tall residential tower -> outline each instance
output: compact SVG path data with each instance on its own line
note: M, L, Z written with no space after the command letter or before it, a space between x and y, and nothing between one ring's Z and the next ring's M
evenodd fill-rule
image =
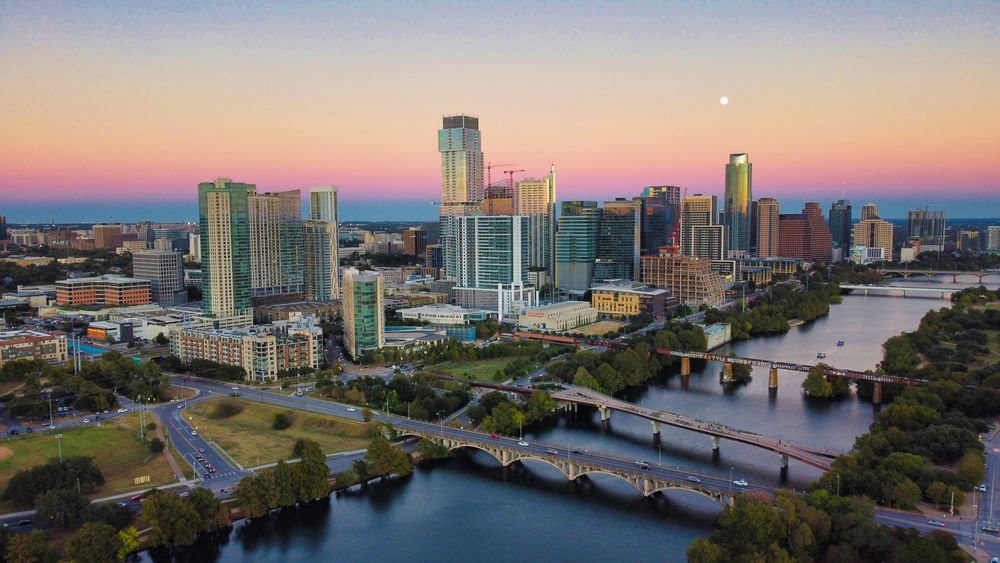
M251 295L248 205L249 196L255 193L255 185L238 183L226 178L220 178L215 181L199 184L199 215L203 293L203 312L207 315L221 318L248 314L251 309Z
M750 210L752 195L752 165L749 161L746 153L730 154L730 159L726 167L725 206L722 223L725 227L726 249L729 255L739 252L748 253L750 249Z

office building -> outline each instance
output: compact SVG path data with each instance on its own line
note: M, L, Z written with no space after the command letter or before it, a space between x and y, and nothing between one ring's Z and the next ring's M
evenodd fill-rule
M696 225L691 228L692 238L691 256L703 258L714 261L721 261L725 260L727 253L725 249L726 240L726 233L725 226L721 224L713 224L711 225Z
M321 220L310 220L303 223L304 286L305 299L316 301L329 301L339 298L339 273L337 251L337 234L335 225Z
M188 233L188 243L189 251L187 257L192 261L200 263L201 259L201 250L200 233L194 232Z
M555 268L553 251L555 230L556 177L554 165L551 165L549 176L539 179L528 178L517 182L514 194L515 202L515 214L528 218L528 266L535 268L544 268L548 271L554 273Z
M907 237L912 238L920 238L922 242L929 244L943 244L945 232L945 215L944 211L930 211L925 205L925 208L908 211Z
M374 351L384 346L384 331L383 282L381 276L374 272L361 272L354 268L346 268L343 273L341 286L343 295L342 301L343 335L344 346L349 355L356 360L366 351Z
M670 206L665 199L659 197L641 196L635 199L640 202L640 255L655 255L659 253L660 247L667 245L670 239L670 233L668 229L668 210Z
M419 227L410 227L402 233L402 240L405 254L422 258L425 256L427 243L427 232Z
M170 353L187 363L197 359L243 368L245 381L256 382L275 381L285 374L307 373L321 368L324 360L323 333L312 317L304 316L296 322L279 321L266 325L258 325L241 328L218 328L174 325L170 329Z
M494 216L501 215L515 215L515 204L514 191L508 183L505 182L487 187L482 205L482 214Z
M854 225L852 237L853 242L852 251L852 259L857 262L857 258L853 257L855 248L876 249L881 249L879 257L873 258L869 252L863 252L863 264L879 259L891 261L893 245L893 225L887 221L880 219L877 215L863 220Z
M6 217L0 214L0 241L8 240L7 223Z
M187 302L184 281L183 261L181 253L173 250L154 249L134 252L132 256L133 274L134 278L149 280L152 301L159 304L169 306Z
M681 204L680 230L681 234L681 253L687 255L693 255L695 247L704 247L704 244L696 243L696 233L698 227L716 225L718 216L716 196L707 196L700 194L683 197ZM697 234L704 236L712 236L708 230Z
M438 147L442 160L441 170L442 186L441 215L462 214L454 213L448 208L472 202L480 202L484 196L483 167L483 157L478 117L455 115L443 117L443 127L438 132Z
M801 214L779 214L779 233L778 256L826 263L830 261L832 254L832 238L827 223L817 202L807 202Z
M94 241L94 247L97 249L113 249L121 246L123 239L123 232L121 224L94 224L92 230Z
M955 242L956 250L963 252L978 252L983 250L983 241L984 239L981 235L981 231L975 230L972 231L966 230L956 232Z
M684 304L698 306L702 304L714 307L721 305L724 298L723 282L719 273L713 269L711 261L707 259L665 252L655 256L642 256L642 266L641 281L649 286L667 289Z
M831 234L833 247L847 249L851 246L851 238L853 226L852 207L849 201L841 199L831 204L828 215L829 227Z
M215 181L199 184L199 219L203 292L203 314L223 318L251 313L251 295L248 205L249 196L257 190L253 184L235 183L230 179L220 178Z
M151 285L149 280L115 275L104 275L99 277L76 278L56 281L56 302L60 306L113 305L141 305L151 303Z
M778 256L780 203L772 198L761 198L755 202L755 212L753 218L755 229L756 256L761 257Z
M671 310L675 309L679 304L679 300L666 289L649 287L642 283L629 280L610 280L606 283L591 287L591 305L601 314L613 317L629 317L645 313L650 315L657 319L664 319Z
M614 279L633 279L639 276L639 267L641 232L641 201L629 200L621 197L615 200L605 202L599 223L597 242L597 258L595 262L593 278L595 282L604 282Z
M591 286L597 253L597 240L602 211L596 201L563 201L561 206L555 243L556 263L555 285L559 290L573 294L583 294Z
M533 308L522 313L518 319L518 327L527 330L547 332L566 332L596 322L599 314L598 310L585 301L566 301Z
M300 299L304 288L302 251L301 196L299 190L290 190L285 192L248 194L248 220L250 267L250 282L253 297L292 295Z
M680 218L681 190L680 186L661 185L663 186L648 186L643 189L640 197L647 198L651 197L659 199L665 202L665 216L666 222L665 229L667 240L667 244L680 247L680 240L673 240L674 230L676 225Z
M873 218L879 218L879 212L877 204L873 203L867 203L862 207L861 214L861 221L868 219Z
M62 332L46 332L31 330L12 330L8 331L0 331L0 369L8 362L20 360L39 360L53 364L64 363L68 361L68 351L66 334Z
M987 250L992 252L996 251L1000 251L1000 226L987 226Z
M750 206L752 198L752 165L749 161L746 153L730 154L730 159L726 167L725 207L722 222L725 227L727 253L740 252L748 254L750 250Z

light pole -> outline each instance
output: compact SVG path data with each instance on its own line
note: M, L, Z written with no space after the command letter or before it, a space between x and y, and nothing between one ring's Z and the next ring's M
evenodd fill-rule
M52 392L52 388L51 387L47 389L48 401L50 420L50 426L54 425L52 410L51 396Z
M730 495L730 500L732 500L733 490L733 473L734 467L731 466L730 471L729 487Z
M63 434L58 434L55 436L58 446L59 457L60 463L61 463L63 459L62 455L61 446L61 439L63 438Z

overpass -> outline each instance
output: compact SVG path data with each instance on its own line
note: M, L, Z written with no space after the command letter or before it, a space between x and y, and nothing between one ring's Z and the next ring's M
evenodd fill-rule
M682 376L689 376L691 372L690 359L722 362L723 366L721 379L724 384L734 382L732 365L746 365L769 368L769 388L773 390L778 389L778 369L807 373L817 368L827 377L837 377L857 381L866 381L874 383L872 402L878 404L882 402L882 384L886 383L913 386L926 384L926 380L879 374L863 371L838 368L824 364L802 364L757 358L716 354L708 352L682 351L663 348L653 348L654 352L660 355L681 358L680 372ZM617 340L595 340L575 339L577 345L588 345L619 349L630 348L627 343ZM556 336L543 333L517 332L514 337L521 339L531 339L543 341L556 341L564 344L566 337Z
M897 286L861 285L843 284L839 287L843 290L858 291L862 292L867 297L870 293L887 295L891 296L898 295L905 297L911 296L916 297L924 296L933 297L939 297L943 299L950 299L952 294L962 290L950 288L905 287Z
M782 469L787 468L789 458L795 459L811 466L824 470L831 470L833 459L847 453L842 451L791 442L733 428L712 422L704 421L667 411L652 409L616 399L585 387L573 387L551 394L564 408L575 409L579 404L597 408L600 413L602 421L610 420L612 410L648 419L651 423L654 435L660 435L661 424L710 435L713 449L718 451L720 439L726 439L772 451L779 455Z
M567 449L556 445L529 443L522 440L492 435L425 422L391 417L392 425L404 436L414 436L424 438L451 451L463 448L480 450L490 455L505 467L519 461L534 460L550 465L572 482L589 475L602 474L614 476L630 484L646 497L672 489L685 490L699 494L721 504L731 506L734 495L752 491L772 495L771 488L755 486L734 488L732 482L715 476L688 472L677 468L670 468L648 463L640 460L629 459L588 451Z
M889 275L898 276L907 279L912 276L921 276L925 277L927 281L934 281L935 277L939 276L946 277L951 276L953 283L957 283L958 276L972 276L978 278L978 283L982 284L983 280L988 277L994 276L1000 279L1000 270L972 270L968 271L954 270L928 270L912 269L890 268L884 268L877 270L885 276Z

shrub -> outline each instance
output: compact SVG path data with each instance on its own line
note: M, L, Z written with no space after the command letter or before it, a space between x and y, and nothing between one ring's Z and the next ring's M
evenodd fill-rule
M277 430L283 430L289 428L292 424L293 419L291 415L288 413L281 412L283 413L275 413L272 425L272 429Z
M160 453L165 449L165 445L161 439L155 437L149 442L148 447L152 454L156 454Z
M225 399L217 403L212 411L208 416L213 419L223 419L232 417L242 412L244 408L243 404L237 401Z

